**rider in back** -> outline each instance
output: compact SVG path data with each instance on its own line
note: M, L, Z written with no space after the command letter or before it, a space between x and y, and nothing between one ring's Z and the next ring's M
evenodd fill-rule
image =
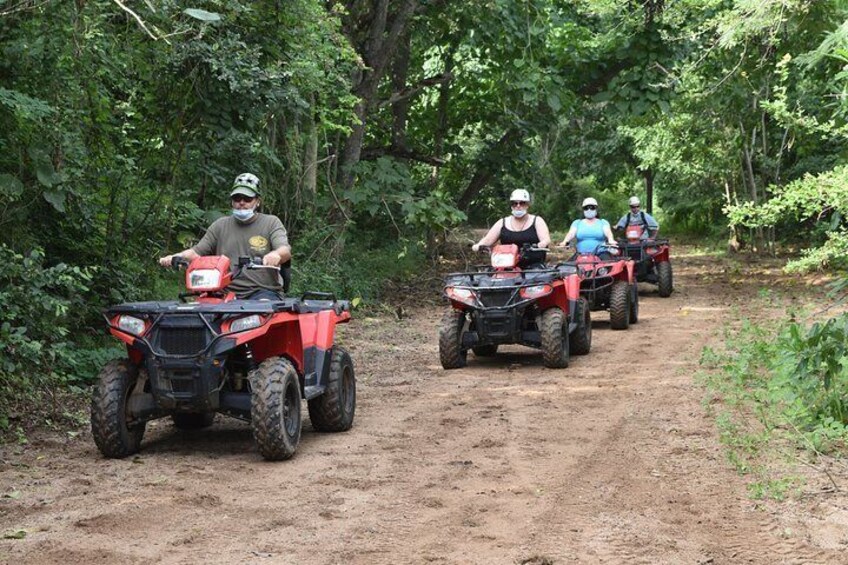
M643 228L640 238L641 240L655 238L659 229L659 225L653 217L640 209L640 201L638 197L634 196L629 199L630 212L624 215L615 226L615 230L627 230L628 226L637 225Z

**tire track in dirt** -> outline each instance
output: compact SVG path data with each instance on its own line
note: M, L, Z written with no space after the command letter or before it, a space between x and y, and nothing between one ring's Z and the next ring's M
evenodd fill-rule
M0 563L126 562L197 563L693 563L844 563L844 544L823 545L802 526L818 522L781 516L781 507L749 501L744 482L725 463L713 424L699 404L704 393L692 383L701 347L714 340L724 318L745 297L755 295L762 280L738 281L715 259L693 256L675 261L677 291L670 299L658 299L654 287L642 286L640 323L625 332L611 332L606 313L594 313L594 344L589 356L573 357L568 370L545 370L538 352L510 346L494 359L470 359L467 368L444 372L438 364L436 331L441 309L415 308L406 317L358 315L340 338L352 353L360 385L355 428L345 434L316 434L306 424L298 456L285 463L265 463L257 456L248 425L221 417L211 430L181 433L164 421L151 427L138 459L103 461L87 436L72 440L49 434L24 447L4 446L0 452L1 492L20 491L20 498L0 499L0 530L27 529L25 540L0 540Z

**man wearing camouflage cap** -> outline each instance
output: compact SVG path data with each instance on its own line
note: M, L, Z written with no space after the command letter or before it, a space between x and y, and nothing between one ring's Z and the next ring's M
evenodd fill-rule
M235 179L230 196L232 208L231 215L220 218L213 223L199 242L194 246L175 254L161 257L159 261L162 266L169 267L173 257L178 256L189 261L203 255L223 255L228 257L233 265L237 264L239 257L262 257L262 265L279 267L292 257L286 230L278 217L257 212L261 202L259 178L250 173L243 173ZM276 270L264 269L246 270L228 287L240 299L280 299L283 288L280 276Z

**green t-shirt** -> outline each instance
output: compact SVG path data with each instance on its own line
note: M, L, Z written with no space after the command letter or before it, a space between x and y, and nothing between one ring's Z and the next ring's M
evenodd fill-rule
M238 258L243 256L261 257L271 251L288 244L287 232L279 218L272 215L257 213L254 220L248 223L239 222L232 216L223 217L213 222L201 240L192 249L200 255L223 255L229 258L234 269L237 265ZM282 292L282 281L278 273L269 269L261 269L251 270L245 269L239 277L233 280L229 288L241 299L259 289L267 289Z

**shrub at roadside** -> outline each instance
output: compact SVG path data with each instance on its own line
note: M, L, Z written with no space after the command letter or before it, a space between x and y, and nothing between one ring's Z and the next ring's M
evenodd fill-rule
M720 352L707 347L703 352L702 363L710 371L705 381L711 392L721 397L726 407L718 414L717 422L722 441L728 449L728 458L742 474L754 473L760 480L751 485L752 494L757 498L768 495L781 498L792 481L774 476L773 459L776 455L797 460L799 448L805 450L813 460L827 454L834 454L844 449L848 438L848 314L843 314L807 327L795 321L782 322L776 327L745 322L741 328L728 337L726 348Z
M87 360L98 357L101 352L96 349L81 351L72 336L78 318L86 309L83 296L87 293L92 280L92 270L60 264L45 267L44 252L38 248L26 255L18 254L2 244L0 248L0 261L4 266L0 274L0 348L0 431L10 428L9 415L22 410L22 403L42 409L59 410L56 406L46 406L44 396L47 392L52 399L54 387L69 387L81 385L80 369L85 368Z

